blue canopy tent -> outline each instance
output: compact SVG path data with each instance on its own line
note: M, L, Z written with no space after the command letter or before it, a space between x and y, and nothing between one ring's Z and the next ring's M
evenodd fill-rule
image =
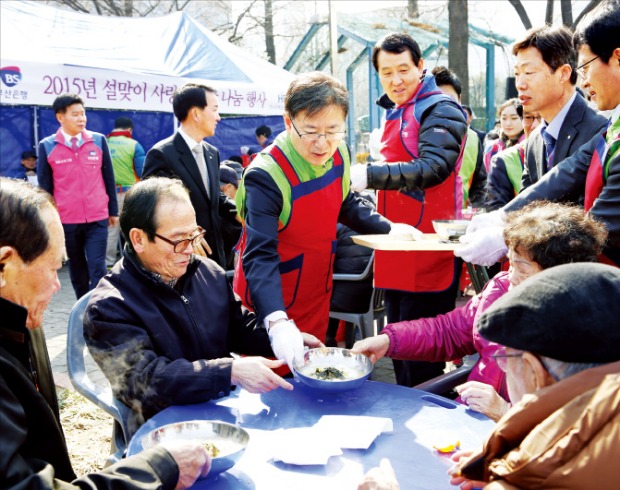
M18 176L21 171L19 157L22 151L36 148L40 139L56 131L58 126L50 107L56 96L67 92L78 93L85 101L89 129L106 134L112 130L114 119L122 114L132 117L135 125L134 136L148 150L153 144L175 132L175 120L172 113L171 96L175 88L189 81L210 85L218 91L220 113L228 117L219 122L217 134L209 141L220 149L223 159L240 153L240 147L256 145L255 128L265 123L276 133L282 130L283 95L294 76L289 72L256 57L223 40L182 12L161 17L145 18L102 17L52 8L35 2L13 1L0 3L0 175Z

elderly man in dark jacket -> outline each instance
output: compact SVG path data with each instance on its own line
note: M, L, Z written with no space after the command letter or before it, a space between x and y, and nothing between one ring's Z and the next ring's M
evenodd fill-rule
M256 326L255 315L243 307L229 285L224 270L211 260L193 254L193 245L201 241L204 231L196 225L196 216L186 189L180 181L161 177L148 179L138 183L128 192L121 215L121 228L127 243L123 258L99 284L93 292L84 317L84 336L93 356L110 381L115 395L134 410L128 424L132 431L147 419L168 406L182 404L191 404L229 395L232 385L238 385L251 392L261 393L280 387L293 390L292 385L271 371L284 363L260 357L231 358L232 352L254 356L273 356L266 330Z
M0 178L0 483L1 488L15 489L19 488L56 489L82 488L101 489L113 488L130 490L188 488L200 474L205 475L211 465L208 455L200 443L185 443L181 446L152 448L116 464L98 473L92 473L77 479L71 464L60 421L57 399L42 327L43 315L48 303L60 287L57 274L64 256L64 232L50 195L23 182Z
M421 51L416 41L407 34L391 34L378 41L373 51L373 63L385 93L377 103L386 110L381 152L382 162L351 167L352 190L360 191L367 187L381 190L377 199L377 210L393 222L402 222L418 227L421 231L433 233L432 221L436 219L452 219L462 217L462 185L458 172L467 131L466 116L459 104L439 89L433 76L425 71ZM375 286L388 289L385 296L388 323L434 316L454 310L461 265L450 252L401 253L377 251L375 255ZM410 361L393 361L398 384L413 386L443 372L444 363L414 363Z

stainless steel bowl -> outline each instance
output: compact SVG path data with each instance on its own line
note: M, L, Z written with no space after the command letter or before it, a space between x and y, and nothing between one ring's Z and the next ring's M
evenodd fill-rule
M296 364L293 366L298 377L303 383L310 387L321 391L334 393L347 391L359 387L368 377L373 369L373 365L369 358L361 354L352 354L349 349L327 347L323 348L311 349L305 352L303 365ZM326 370L330 368L335 369L342 374L342 378L320 379L316 376L325 376ZM326 371L330 373L335 371Z
M457 241L459 237L465 234L470 221L464 220L432 220L432 224L435 231L442 240Z
M165 441L182 440L196 440L202 443L213 443L220 451L219 455L212 459L212 466L208 476L221 473L233 467L242 455L249 441L249 435L247 431L240 427L225 422L206 420L195 420L168 424L150 432L142 438L142 445L145 449L154 447Z

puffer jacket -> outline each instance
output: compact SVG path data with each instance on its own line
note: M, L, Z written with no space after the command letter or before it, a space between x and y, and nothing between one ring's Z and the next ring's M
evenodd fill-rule
M492 482L484 489L530 489L611 490L617 488L619 479L620 439L620 361L583 371L524 398L502 418L485 444L482 453L472 456L460 471L466 478Z
M461 108L457 103L448 97L437 97L437 102L426 107L424 112L421 116L419 123L417 152L419 157L406 162L383 163L385 162L372 163L368 164L368 187L380 190L405 190L410 191L423 190L441 184L454 172L461 153L461 145L467 133L467 126L465 117ZM383 109L389 109L395 106L387 96L383 95L377 102ZM436 89L433 77L427 77L432 83L428 90ZM420 90L426 90L424 85Z
M197 403L229 395L231 388L232 352L249 355L273 356L266 330L256 327L256 316L243 307L239 299L235 297L223 270L213 260L196 257L174 288L159 281L139 264L133 253L126 250L124 256L93 290L84 318L84 336L91 353L111 383L115 396L133 409L129 423L131 431L136 430L142 422L168 406Z
M480 359L474 366L469 376L468 381L477 381L491 385L505 400L509 402L505 381L505 375L491 357L497 349L497 344L488 341L481 337L476 326L479 318L489 306L508 291L509 285L508 272L501 272L490 280L481 293L470 300L467 304L448 313L433 317L388 324L382 332L390 337L390 346L386 355L394 359L436 362L451 360L476 353L480 353Z

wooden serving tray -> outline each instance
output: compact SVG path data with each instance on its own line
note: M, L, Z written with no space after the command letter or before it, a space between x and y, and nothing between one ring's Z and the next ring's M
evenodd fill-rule
M362 235L352 236L353 241L357 244L365 246L376 250L397 251L453 251L463 245L457 242L442 242L437 234L424 234L421 240L408 240L398 236L384 234L382 235Z

